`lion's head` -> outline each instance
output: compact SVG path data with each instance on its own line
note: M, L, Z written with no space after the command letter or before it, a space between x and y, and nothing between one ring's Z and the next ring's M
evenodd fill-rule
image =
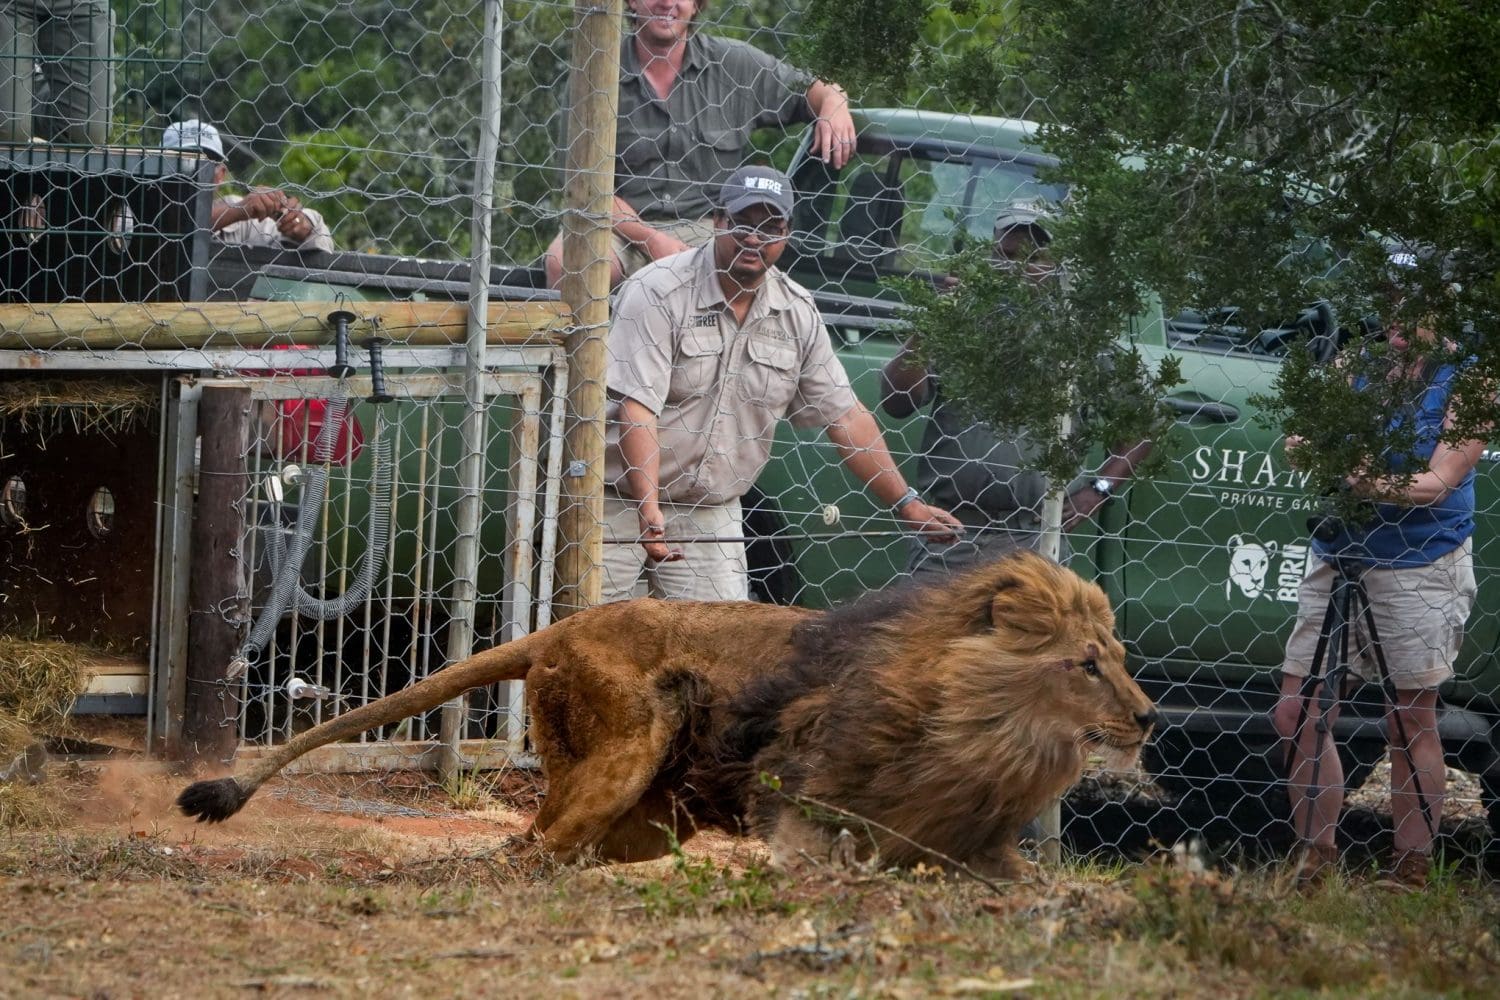
M1159 717L1152 703L1127 672L1124 648L1115 633L1115 618L1102 589L1068 569L1029 551L1022 551L958 578L946 591L970 622L965 635L949 640L947 653L939 661L947 703L942 710L956 737L974 738L973 728L1005 718L1007 742L1021 741L1048 756L1073 748L1080 762L1088 753L1100 753L1111 766L1131 766ZM1005 750L1023 750L1018 744Z

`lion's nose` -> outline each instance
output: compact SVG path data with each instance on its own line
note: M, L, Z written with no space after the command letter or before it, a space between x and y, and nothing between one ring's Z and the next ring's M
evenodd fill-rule
M1147 731L1158 724L1160 716L1158 711L1154 706L1147 711L1135 714L1134 718L1143 731Z

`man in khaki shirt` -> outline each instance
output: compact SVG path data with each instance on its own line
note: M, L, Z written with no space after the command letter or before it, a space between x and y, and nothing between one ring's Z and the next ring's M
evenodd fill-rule
M609 338L608 386L612 411L606 458L604 601L628 599L643 580L652 596L704 600L748 598L748 581L739 497L753 484L766 464L779 420L788 419L797 427L823 426L848 468L909 528L935 541L955 541L963 529L949 512L925 504L895 466L872 415L854 395L809 293L774 267L785 247L793 201L790 180L774 169L748 166L735 172L720 190L713 242L651 263L622 285Z

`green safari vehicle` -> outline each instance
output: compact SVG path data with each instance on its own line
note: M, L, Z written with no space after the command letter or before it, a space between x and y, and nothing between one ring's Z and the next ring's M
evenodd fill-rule
M1147 756L1159 780L1176 791L1200 798L1242 833L1259 834L1285 816L1277 737L1270 724L1282 654L1295 615L1297 586L1310 564L1307 518L1317 507L1307 481L1286 462L1280 435L1259 425L1251 398L1269 392L1282 357L1297 338L1338 338L1337 318L1318 306L1272 330L1244 330L1191 313L1142 317L1123 333L1153 362L1170 355L1180 360L1183 379L1166 402L1177 414L1177 432L1162 475L1127 486L1094 523L1071 536L1075 568L1097 579L1112 598L1135 675L1163 710L1165 724ZM879 368L897 347L882 277L930 274L966 240L988 241L998 206L1010 201L1059 200L1064 190L1037 177L1037 168L1051 161L1029 144L1035 126L1019 120L871 108L856 113L860 141L852 161L838 172L800 150L790 169L800 194L795 244L782 264L819 295L841 356L862 399L875 407ZM791 555L769 569L779 597L818 604L881 585L898 574L906 559L906 543L881 530L894 528L843 475L834 456L787 428L759 485L766 507L761 524L789 535ZM1492 825L1500 831L1500 578L1500 487L1496 467L1500 451L1486 451L1478 470L1475 557L1479 591L1454 680L1444 688L1441 732L1451 763L1480 776ZM1348 782L1356 788L1385 754L1382 694L1372 684L1355 695L1336 726ZM911 458L925 413L903 422L881 418L893 451ZM828 505L836 505L841 533L828 528Z

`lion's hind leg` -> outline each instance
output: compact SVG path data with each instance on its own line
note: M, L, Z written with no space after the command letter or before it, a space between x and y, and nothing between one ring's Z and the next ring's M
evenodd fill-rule
M671 741L671 733L662 734L654 724L648 732L610 742L586 757L571 762L562 774L549 773L549 785L546 799L533 827L541 843L561 861L573 861L596 849L603 860L643 860L666 853L668 845L665 834L650 827L633 813L661 767ZM637 821L629 825L654 834L642 839L628 857L612 857L605 847L622 848L620 837L611 837L617 824L628 815ZM655 854L640 853L648 846L645 840L660 844Z
M656 857L668 850L663 836L640 817L637 807L659 775L681 724L681 714L652 691L606 684L611 672L579 664L567 672L544 672L530 688L534 740L546 768L548 791L533 826L533 833L560 861L574 861L594 851L611 860L611 853L630 854L635 861L650 842L656 844ZM629 815L638 820L630 825L646 832L633 850L622 851L619 837L606 844L612 829Z

